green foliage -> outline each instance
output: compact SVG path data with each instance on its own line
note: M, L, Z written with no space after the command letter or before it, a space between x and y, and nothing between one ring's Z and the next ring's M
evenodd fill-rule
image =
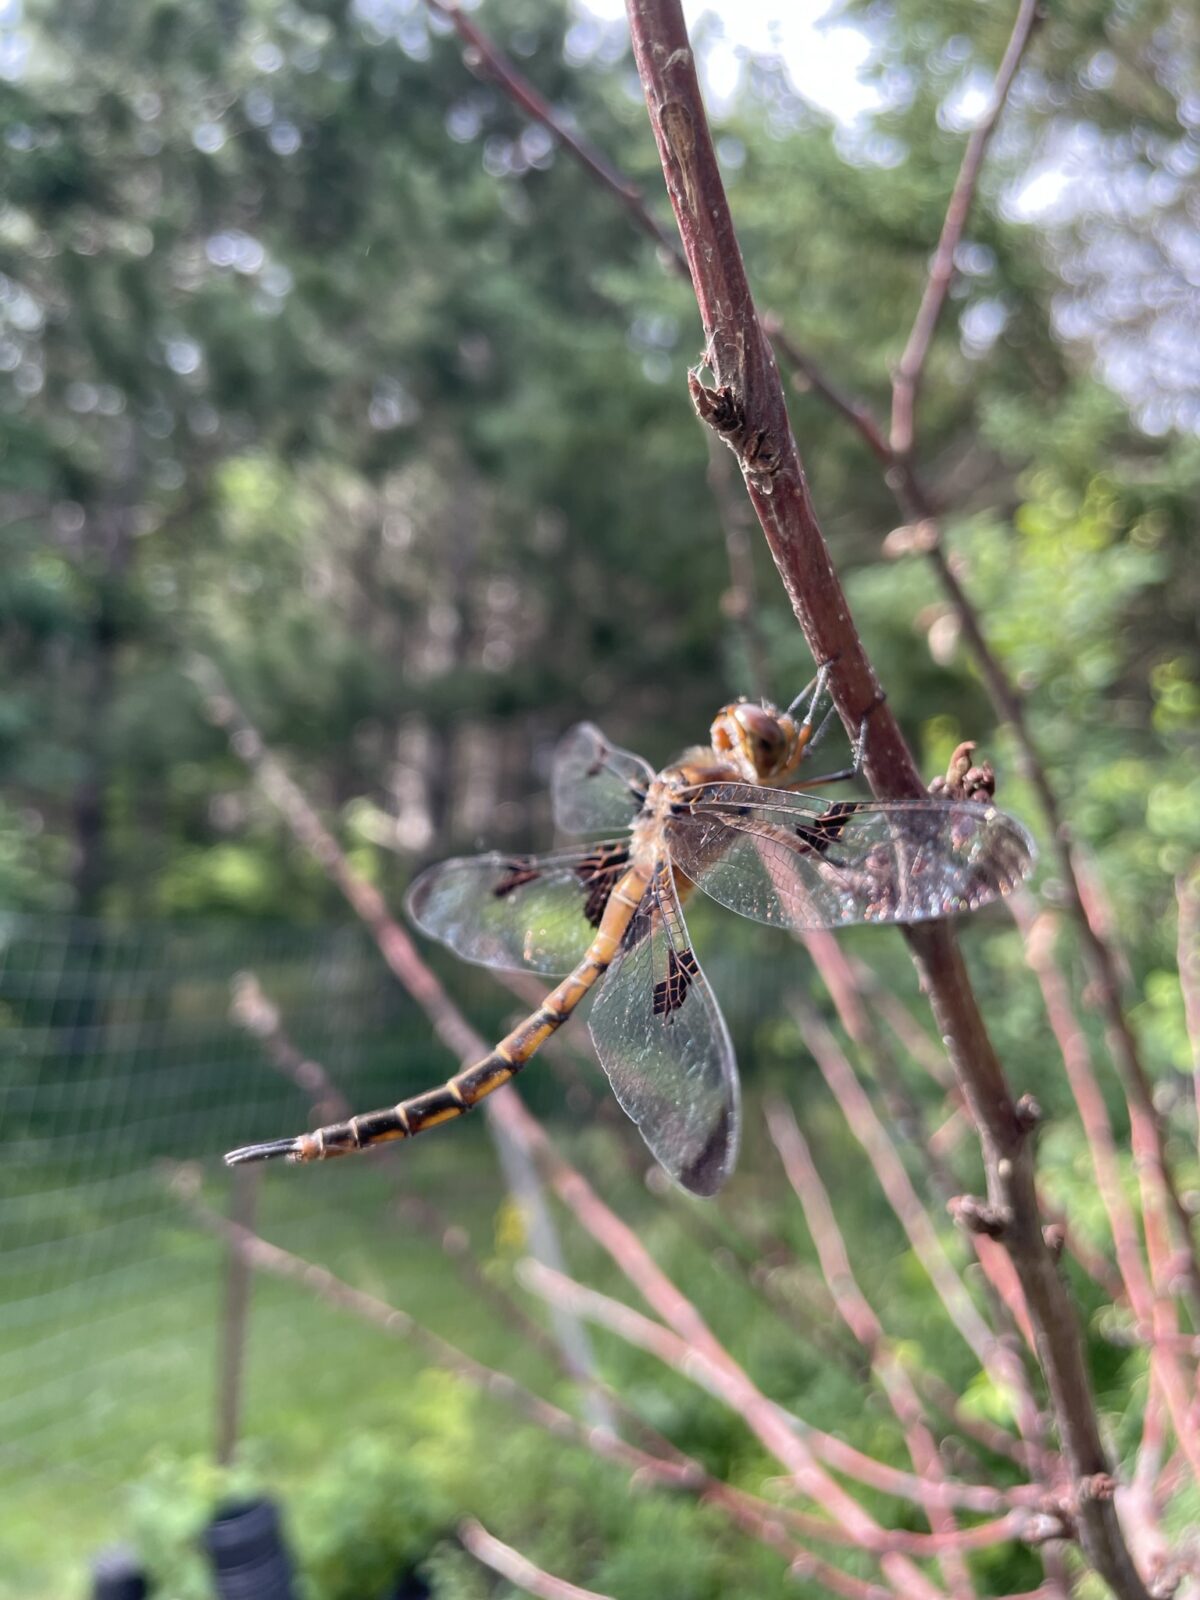
M225 916L308 924L343 909L203 714L187 666L194 651L212 656L373 881L395 900L422 857L460 847L549 844L545 781L554 738L582 715L657 762L702 735L715 706L752 686L702 441L683 387L702 340L692 298L604 194L465 63L446 30L406 7L245 4L212 17L192 0L36 1L18 24L29 59L0 83L0 518L0 905L122 918ZM1196 1182L1190 1049L1176 967L1173 881L1200 856L1200 567L1194 559L1197 386L1180 326L1178 231L1197 206L1195 30L1184 7L1157 0L1107 7L1067 0L1046 17L991 152L924 381L919 452L957 569L1008 672L1025 694L1030 729L1087 865L1114 909L1132 1009L1186 1185ZM799 101L776 62L752 63L719 140L754 291L834 380L887 414L888 379L919 299L972 111L1003 50L1010 12L964 0L853 0L845 11L871 34L881 111L839 128ZM686 1502L631 1495L619 1473L474 1410L457 1384L438 1377L401 1405L393 1367L364 1342L353 1348L388 1416L324 1456L328 1416L291 1418L298 1468L252 1461L245 1486L282 1484L312 1600L367 1595L422 1556L441 1596L470 1600L495 1589L448 1536L467 1510L564 1577L623 1597L796 1593L779 1569ZM793 393L793 419L819 510L873 661L930 775L969 737L997 763L1002 802L1044 830L1036 798L928 568L878 557L899 513L870 451L812 392ZM695 937L737 1037L746 1076L801 1094L848 1238L901 1346L959 1386L972 1415L1007 1422L1010 1398L977 1375L811 1067L779 997L803 979L784 940L699 909ZM737 1227L719 1221L720 1249L670 1201L650 1205L601 1117L570 1133L769 1390L892 1461L905 1452L860 1369L765 1311L736 1273ZM488 0L481 19L667 216L655 152L617 34L585 26L565 4ZM1097 1250L1109 1244L1090 1161L1016 936L1000 918L979 918L964 940L1002 1058L1048 1110L1040 1160L1046 1191ZM768 1465L737 1424L681 1380L614 1346L604 1368L652 1421L717 1470L757 1488ZM135 1495L137 1523L170 1594L204 1593L191 1541L216 1499L238 1486L180 1450L151 1465ZM768 1183L775 1159L753 1127L731 1211L750 1237L782 1238L792 1253L774 1280L794 1318L831 1322L803 1229ZM1146 1363L1079 1281L1105 1424L1126 1455L1137 1445ZM774 695L787 700L812 668L765 551L753 544L756 610ZM1082 148L1092 177L1062 214L1031 223L1020 205L1028 179ZM846 942L916 1015L920 1004L904 950L869 931ZM1000 1551L976 1566L994 1591L1035 1586L1030 1560ZM397 1030L401 1051L371 1048L371 1083L429 1064ZM524 1239L503 1212L487 1269L507 1284ZM1096 1018L1084 1016L1120 1141L1127 1131ZM453 973L481 1025L501 1019L496 995ZM336 1242L350 1276L379 1271L366 1239ZM927 1121L941 1115L941 1094L915 1075L905 1089ZM220 1015L224 989L196 983L183 1009ZM975 1154L960 1148L950 1174L964 1188L979 1182ZM117 1117L85 1060L70 1078Z
M225 1469L218 1467L208 1455L188 1457L162 1456L152 1464L142 1479L129 1487L130 1526L147 1569L164 1591L178 1600L210 1600L213 1579L200 1542L203 1529L223 1503L251 1499L261 1491L260 1473L249 1462Z
M776 1556L748 1553L723 1522L685 1498L631 1490L619 1471L598 1470L591 1456L568 1448L547 1451L543 1437L527 1429L494 1430L468 1390L442 1373L421 1374L425 1403L415 1408L403 1450L392 1433L364 1433L332 1446L319 1466L286 1490L282 1521L305 1600L382 1600L401 1573L420 1571L432 1582L437 1600L463 1600L481 1590L477 1564L462 1559L453 1531L464 1515L475 1516L551 1571L634 1600L652 1600L668 1587L686 1600L718 1600L744 1581L762 1595L805 1594L787 1579ZM206 1600L212 1588L201 1546L202 1529L222 1504L267 1493L278 1499L268 1463L259 1458L225 1471L203 1458L162 1457L129 1490L131 1530L158 1586L179 1600Z

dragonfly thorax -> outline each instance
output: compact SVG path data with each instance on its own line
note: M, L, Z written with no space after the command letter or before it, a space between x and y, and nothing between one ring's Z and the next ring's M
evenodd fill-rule
M744 701L725 706L713 721L710 735L713 750L736 769L741 780L754 783L775 784L790 776L799 765L811 735L811 725L796 722L790 714L780 712L769 704Z

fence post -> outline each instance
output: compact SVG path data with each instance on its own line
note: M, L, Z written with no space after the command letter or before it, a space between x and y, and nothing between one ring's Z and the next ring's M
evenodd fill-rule
M235 1454L240 1430L246 1338L250 1299L251 1269L244 1256L231 1244L226 1255L225 1288L218 1360L215 1452L218 1465L229 1466ZM261 1172L258 1167L232 1168L230 1215L233 1222L251 1231L255 1230Z

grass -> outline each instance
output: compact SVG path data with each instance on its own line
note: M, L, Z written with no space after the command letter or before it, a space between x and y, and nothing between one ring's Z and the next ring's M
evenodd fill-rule
M0 1402L0 1546L6 1553L0 1593L25 1600L62 1600L85 1593L88 1556L128 1534L125 1488L157 1462L209 1451L214 1440L219 1332L225 1267L223 1246L199 1231L159 1183L159 1208L131 1222L115 1207L120 1243L91 1275L37 1292L37 1271L6 1284L10 1314L0 1324L0 1378L5 1400ZM256 1279L245 1365L244 1435L264 1441L267 1457L285 1480L311 1472L334 1443L372 1426L404 1430L408 1398L422 1379L423 1360L411 1347L312 1299L292 1284ZM480 1359L528 1370L508 1329L487 1323L436 1243L404 1229L390 1200L398 1169L389 1172L330 1169L272 1172L263 1186L262 1230L462 1342ZM489 1246L501 1192L479 1128L449 1146L435 1141L421 1164L421 1190ZM105 1232L103 1205L93 1196L89 1211L93 1234ZM213 1172L207 1187L210 1201L223 1206L226 1183Z
M0 1598L16 1600L83 1600L90 1556L144 1526L146 1485L167 1498L213 1450L225 1253L171 1198L155 1158L203 1158L207 1198L224 1209L230 1190L218 1153L236 1144L305 1126L305 1102L225 1020L230 972L252 965L284 1007L294 1039L329 1066L360 1108L436 1083L449 1065L410 1006L381 978L377 959L358 945L293 936L280 953L226 939L145 942L120 962L85 951L73 969L57 951L31 947L26 968L0 967L0 1043L12 1046L0 1076L7 1099L0 1199ZM358 1441L400 1462L439 1448L465 1503L532 1531L547 1522L539 1497L575 1476L582 1487L560 1514L563 1529L606 1494L615 1526L627 1525L624 1477L513 1427L512 1413L434 1377L418 1351L282 1282L255 1280L241 1424L261 1476L289 1504L307 1503L330 1463ZM434 1241L398 1216L394 1186L404 1183L470 1234L488 1269L503 1276L523 1248L482 1123L475 1119L374 1163L264 1171L259 1222L262 1233L397 1306L479 1358L553 1394L556 1378L507 1325L490 1320ZM887 1449L890 1428L864 1403L860 1378L837 1373L730 1274L705 1225L720 1230L741 1207L759 1207L772 1229L804 1238L748 1103L748 1138L728 1209L697 1214L684 1200L653 1199L614 1155L614 1140L588 1131L550 1069L522 1080L533 1107L548 1110L605 1193L770 1391L818 1424L858 1433L864 1447ZM808 1122L832 1178L843 1176L844 1219L876 1265L863 1267L897 1313L897 1334L929 1341L962 1368L962 1352L929 1319L928 1292L819 1089ZM795 960L776 940L751 962L744 926L728 918L701 946L747 1065L786 1064L794 1092L797 1045L778 1000ZM596 1339L605 1370L654 1422L718 1470L757 1484L767 1468L739 1425L682 1381L611 1340ZM512 1009L489 979L458 967L456 993L485 1032ZM571 1260L582 1277L630 1296L594 1245L563 1225ZM549 1483L526 1486L531 1461L512 1462L523 1447ZM755 1579L764 1598L776 1591L773 1566ZM604 1541L620 1556L623 1534Z

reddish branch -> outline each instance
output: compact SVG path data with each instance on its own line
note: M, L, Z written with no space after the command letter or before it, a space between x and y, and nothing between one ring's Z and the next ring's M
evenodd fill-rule
M991 648L977 614L942 544L933 498L918 475L910 452L894 450L868 405L840 390L796 343L772 314L766 313L760 323L799 379L853 426L881 464L903 514L917 525L921 536L909 542L929 557L937 578L953 607L1000 719L1013 728L1021 770L1037 794L1048 824L1073 915L1079 924L1098 999L1108 1027L1127 1096L1139 1119L1139 1144L1147 1150L1152 1177L1164 1190L1188 1255L1187 1268L1192 1295L1200 1306L1200 1277L1188 1214L1164 1155L1162 1129L1154 1107L1136 1036L1122 1006L1120 968L1110 941L1081 887L1065 819L1029 729L1021 696ZM637 227L654 240L670 268L686 275L688 262L648 209L639 189L593 146L581 138L495 43L453 4L430 0L431 8L449 19L466 45L467 63L488 73L521 109L548 129L592 177L617 198ZM985 152L1036 21L1036 7L1023 0L988 106L967 145L934 263L952 260L968 216ZM901 367L905 387L911 384L910 433L917 386L950 279L939 272L929 280Z
M1200 1483L1200 1442L1191 1413L1191 1388L1171 1347L1179 1331L1175 1310L1167 1295L1168 1256L1165 1218L1157 1195L1141 1179L1146 1246L1153 1268L1153 1283L1144 1266L1136 1219L1125 1196L1112 1127L1084 1034L1073 1013L1068 986L1054 958L1055 924L1051 914L1036 915L1027 897L1015 897L1011 908L1023 935L1027 961L1038 980L1050 1023L1060 1049L1088 1143L1097 1185L1109 1222L1122 1281L1140 1331L1154 1340L1152 1374L1162 1393L1180 1445Z
M914 442L916 400L928 353L955 274L955 259L971 208L985 154L1007 99L1025 49L1039 15L1039 0L1021 0L1016 22L994 84L989 103L971 133L949 203L921 302L894 377L890 446L896 456L909 456Z
M923 1537L884 1528L841 1488L826 1469L826 1465L878 1488L887 1482L904 1483L910 1499L923 1494L920 1482L852 1449L832 1435L794 1420L763 1395L723 1348L708 1336L714 1351L700 1349L671 1329L619 1302L537 1263L527 1262L522 1276L526 1284L550 1303L605 1326L631 1344L652 1354L740 1415L767 1450L789 1470L794 1484L825 1513L821 1536L829 1541L874 1553L897 1594L933 1600L943 1593L898 1553L912 1548L925 1555L927 1547L911 1543ZM974 1487L963 1485L957 1491L970 1496Z
M304 1056L284 1031L278 1007L266 996L255 974L249 971L238 973L232 982L231 1019L258 1041L267 1059L276 1070L294 1084L309 1100L311 1117L317 1125L343 1119L352 1114L352 1106L333 1082L323 1065Z
M959 1188L949 1166L926 1130L924 1117L908 1093L890 1043L879 1028L856 979L854 968L837 938L826 930L809 930L800 936L832 1001L840 1021L859 1052L860 1058L869 1062L880 1089L891 1120L901 1134L919 1151L935 1190L946 1202Z
M908 1373L856 1279L842 1233L807 1143L787 1103L774 1096L765 1107L770 1134L793 1188L802 1206L824 1276L839 1315L863 1348L902 1429L911 1462L918 1475L931 1486L944 1480L941 1458L918 1395ZM943 1560L943 1572L952 1593L965 1596L975 1593L968 1570L957 1553L950 1551ZM924 1508L933 1533L954 1535L958 1532L953 1513L927 1497Z
M500 1575L516 1587L543 1600L607 1600L607 1596L580 1587L550 1574L539 1568L522 1554L493 1536L475 1519L467 1519L458 1526L458 1537L463 1546L475 1559Z
M622 173L596 147L582 137L486 33L479 28L455 0L425 0L430 10L449 21L466 47L463 58L473 71L488 75L528 117L545 127L584 169L624 207L634 224L658 246L666 261L686 280L688 268L673 237L654 217L646 205L640 189Z
M1193 1055L1193 1076L1198 1132L1200 1137L1200 861L1193 865L1191 876L1180 876L1176 884L1178 915L1177 945L1179 977L1184 1005L1185 1021Z
M980 1548L1017 1539L1037 1542L1063 1534L1061 1520L1043 1508L1047 1492L1039 1485L1008 1491L941 1478L935 1482L890 1466L854 1449L842 1440L775 1408L792 1432L801 1434L825 1464L870 1488L925 1507L1002 1513L990 1523L967 1530L931 1534L876 1527L872 1543L865 1548L926 1556L952 1549ZM563 1305L651 1355L734 1410L740 1410L741 1390L725 1368L707 1358L668 1328L609 1296L532 1261L525 1263L521 1273L528 1286L549 1302ZM825 1522L803 1521L806 1534L836 1544L864 1548L861 1537L836 1516Z
M1027 1437L1037 1437L1037 1412L1021 1363L988 1326L943 1248L936 1229L889 1136L835 1039L814 1009L793 997L790 1003L808 1046L850 1129L862 1147L886 1197L953 1324L981 1365L1010 1396Z
M558 1438L584 1447L633 1471L651 1473L657 1481L685 1489L695 1483L689 1468L656 1459L603 1428L590 1427L524 1387L507 1373L487 1367L423 1326L407 1313L345 1282L327 1269L267 1241L258 1234L215 1213L199 1200L198 1185L189 1172L179 1171L174 1178L176 1193L202 1225L228 1240L256 1270L297 1283L306 1292L419 1347L425 1359L457 1375L477 1389L514 1407L526 1420Z
M1028 728L1023 702L988 643L979 619L943 547L931 500L911 465L916 432L916 401L930 347L955 272L955 257L963 237L986 151L1039 15L1040 0L1023 0L985 111L968 140L916 318L894 377L890 446L892 458L890 478L904 512L920 522L918 545L928 554L941 585L954 606L994 704L1016 735L1023 773L1035 789L1049 823L1060 870L1085 947L1130 1108L1134 1148L1148 1181L1165 1199L1185 1247L1191 1294L1200 1307L1200 1270L1195 1251L1191 1221L1166 1158L1163 1132L1136 1037L1121 1001L1121 977L1113 948L1082 888L1066 822ZM873 423L859 429L874 450L880 437ZM854 409L838 407L853 420Z
M693 398L702 417L733 449L778 569L815 660L831 664L831 690L843 723L852 735L868 716L864 770L877 798L915 797L923 792L918 773L855 629L811 504L774 362L756 315L722 183L679 0L627 0L634 53L703 323L712 385L692 379ZM1064 1451L1079 1494L1078 1526L1087 1559L1123 1600L1146 1600L1147 1593L1130 1556L1111 1499L1090 1495L1087 1484L1110 1481L1077 1318L1040 1226L1027 1124L1019 1117L979 1012L952 929L942 923L911 929L907 935L952 1063L981 1135L990 1211L998 1219L1025 1296Z
M587 1425L536 1394L504 1372L489 1368L420 1324L407 1313L345 1282L322 1266L291 1253L212 1211L200 1201L198 1182L188 1169L178 1169L173 1180L176 1193L203 1226L227 1239L254 1269L295 1283L307 1293L378 1327L381 1331L415 1344L432 1364L446 1369L488 1396L510 1405L525 1421L561 1441L579 1446L629 1471L632 1483L648 1483L665 1490L690 1492L720 1512L742 1532L773 1549L794 1566L809 1568L831 1591L854 1600L878 1600L889 1592L839 1571L797 1543L796 1532L829 1540L829 1525L762 1500L712 1477L701 1464L669 1445L666 1458L635 1447L605 1428ZM1045 1525L1036 1509L1015 1508L1007 1515L1032 1538Z

